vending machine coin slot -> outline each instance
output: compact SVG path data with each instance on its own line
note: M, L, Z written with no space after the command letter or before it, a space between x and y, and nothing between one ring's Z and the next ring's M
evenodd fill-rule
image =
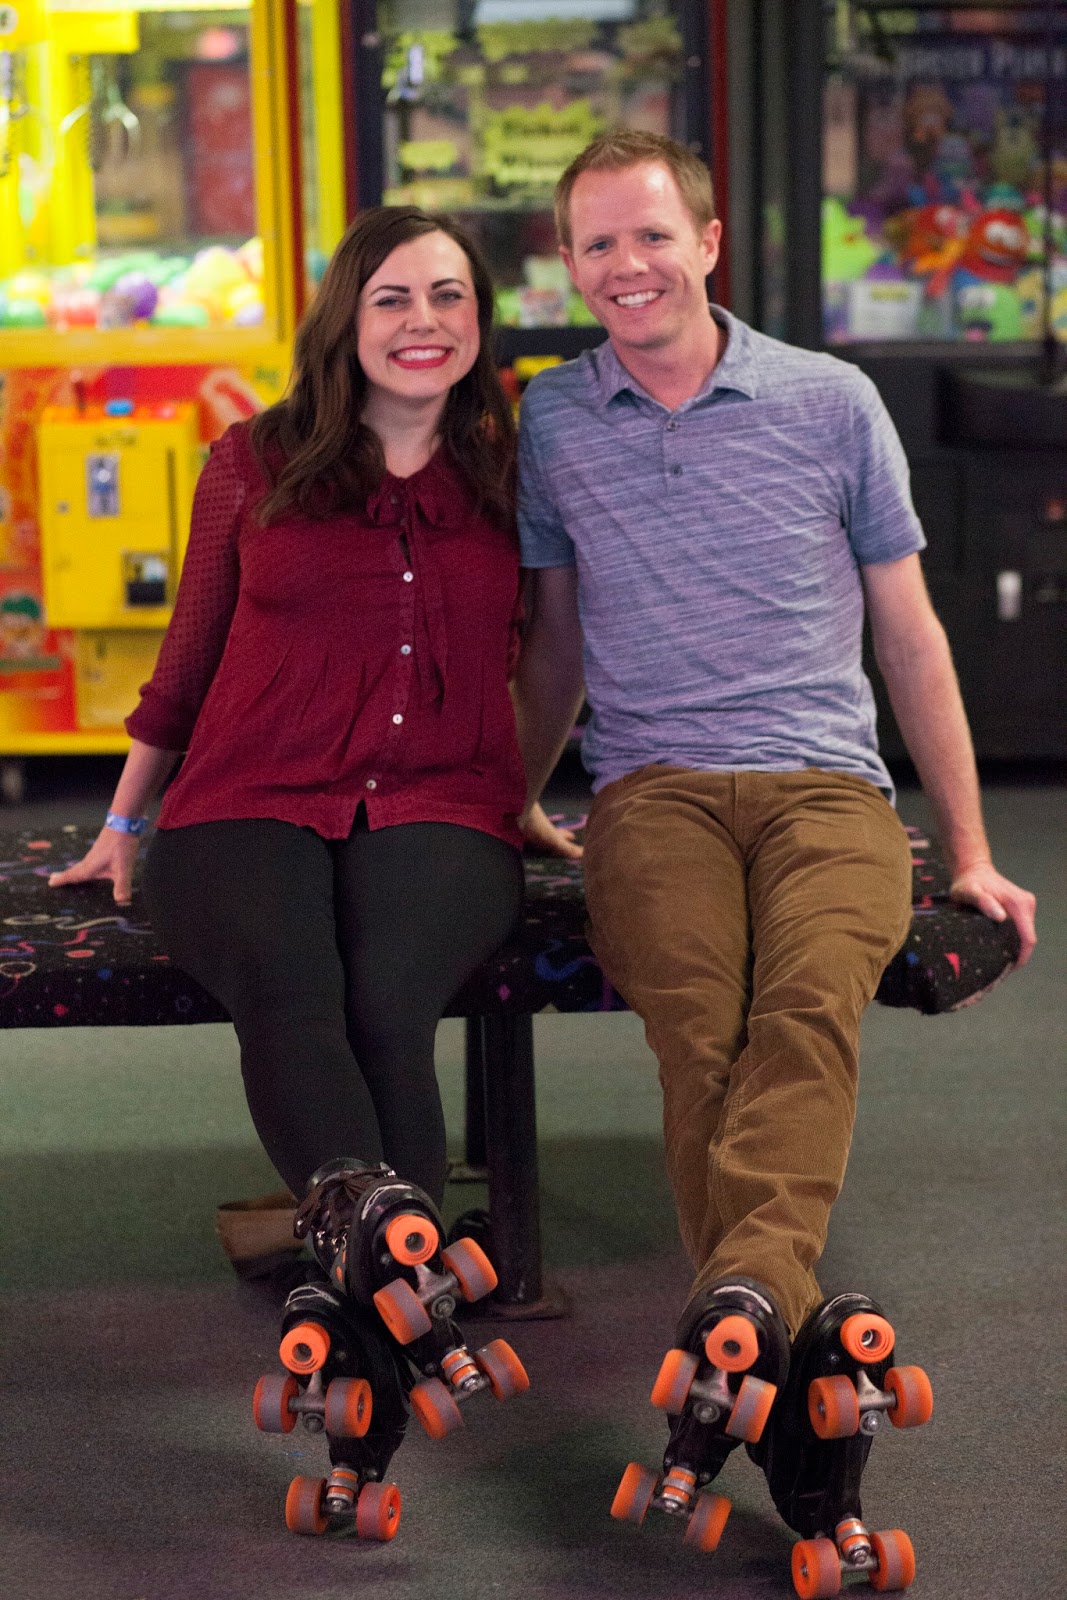
M120 514L119 491L119 457L116 453L90 454L86 456L87 514L91 518L116 517Z

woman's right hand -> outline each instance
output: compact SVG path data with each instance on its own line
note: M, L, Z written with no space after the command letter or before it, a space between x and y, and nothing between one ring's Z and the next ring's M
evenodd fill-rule
M104 879L112 879L114 899L118 905L129 905L132 898L132 875L139 848L139 839L133 835L119 832L105 826L83 859L63 871L52 873L47 881L50 888Z

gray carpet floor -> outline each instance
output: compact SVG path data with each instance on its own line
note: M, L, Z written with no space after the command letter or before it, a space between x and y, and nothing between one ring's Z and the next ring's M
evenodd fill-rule
M531 1393L501 1407L486 1396L466 1407L466 1429L438 1443L413 1428L393 1467L405 1499L401 1532L390 1546L290 1537L281 1519L288 1478L321 1470L323 1447L310 1436L264 1437L251 1426L250 1390L276 1364L277 1308L266 1293L235 1281L212 1235L215 1204L275 1186L241 1099L234 1040L228 1027L0 1033L0 1326L4 1420L0 1436L0 1595L6 1600L339 1600L370 1593L378 1600L563 1600L789 1597L789 1533L777 1520L761 1477L739 1451L719 1481L735 1507L716 1556L685 1550L678 1529L661 1518L640 1530L611 1523L606 1510L627 1460L657 1465L665 1428L646 1398L688 1284L662 1168L655 1069L634 1017L539 1017L536 1026L545 1257L573 1306L567 1320L504 1327L472 1322L471 1335L509 1336L531 1372ZM872 1008L865 1025L862 1101L852 1161L821 1272L826 1290L860 1286L882 1299L899 1332L898 1359L926 1366L935 1387L935 1418L927 1428L877 1439L863 1485L869 1525L908 1530L918 1553L917 1600L1056 1600L1064 1594L1064 1073L1067 1002L1067 789L1048 783L991 788L986 807L999 863L1040 893L1042 942L1032 964L971 1010L937 1020ZM97 794L31 794L26 805L0 814L0 827L88 819L99 810ZM443 1023L438 1052L450 1127L461 1130L462 1028ZM452 1189L452 1213L478 1200L478 1190ZM905 819L922 820L921 799L903 794Z

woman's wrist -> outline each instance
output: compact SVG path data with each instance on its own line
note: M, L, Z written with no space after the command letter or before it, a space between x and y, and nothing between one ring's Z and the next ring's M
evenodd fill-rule
M114 810L109 810L106 815L105 826L112 831L138 837L146 831L148 826L148 819L142 816L132 818Z

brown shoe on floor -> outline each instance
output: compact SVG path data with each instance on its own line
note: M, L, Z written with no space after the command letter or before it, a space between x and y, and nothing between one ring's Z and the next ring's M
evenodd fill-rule
M292 1231L298 1200L288 1190L220 1205L216 1213L216 1231L223 1248L240 1277L255 1277L277 1265L279 1256L299 1255L304 1247Z

